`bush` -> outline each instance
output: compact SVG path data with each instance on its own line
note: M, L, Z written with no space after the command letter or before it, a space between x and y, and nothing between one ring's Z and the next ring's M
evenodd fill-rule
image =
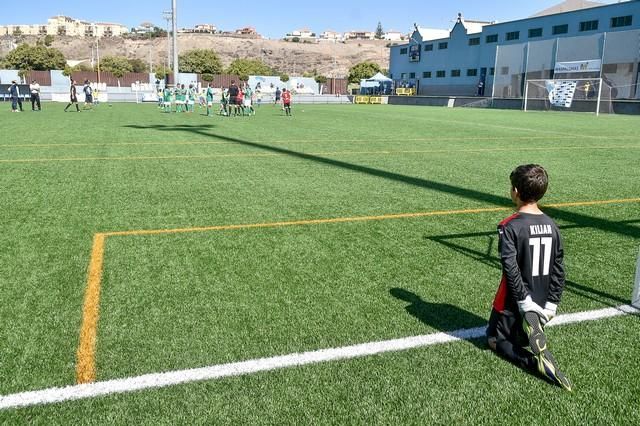
M289 75L285 74L283 74L280 76L280 80L285 83L289 81L290 79Z
M202 74L201 77L202 81L208 82L212 82L214 79L214 75L209 73L204 73L206 74Z
M217 55L213 50L207 49L196 49L187 52L179 56L179 71L184 73L213 74L221 74L223 70L222 63Z

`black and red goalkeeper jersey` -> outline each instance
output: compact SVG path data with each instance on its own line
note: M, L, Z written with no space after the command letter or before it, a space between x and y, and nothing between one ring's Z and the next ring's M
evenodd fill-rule
M528 294L531 298L543 308L547 301L556 304L560 302L565 283L565 277L563 261L563 245L557 225L546 214L538 215L519 212L506 219L498 225L499 237L499 249L503 273L502 279L494 303L494 309L499 312L507 311L518 312L517 302L525 299Z

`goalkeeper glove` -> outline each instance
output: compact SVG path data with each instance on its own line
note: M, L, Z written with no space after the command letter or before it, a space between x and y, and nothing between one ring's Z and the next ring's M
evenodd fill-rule
M544 324L549 321L549 320L544 311L538 304L533 301L530 295L522 301L518 301L518 306L521 314L528 312L533 312L537 314L541 318L541 322Z
M546 302L543 312L547 319L550 321L556 316L557 310L557 305L550 302Z

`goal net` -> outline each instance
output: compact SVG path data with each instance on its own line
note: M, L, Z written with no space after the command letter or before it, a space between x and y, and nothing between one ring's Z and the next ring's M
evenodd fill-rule
M610 114L614 113L612 98L613 88L602 78L564 78L562 79L552 79L530 80L526 81L524 97L524 111L549 111L549 110L583 112L590 112L598 115L603 113Z

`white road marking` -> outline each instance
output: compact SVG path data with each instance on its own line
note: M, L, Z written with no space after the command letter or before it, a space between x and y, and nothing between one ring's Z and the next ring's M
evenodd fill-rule
M383 341L367 343L337 348L333 348L218 365L209 367L143 375L134 377L59 388L53 388L37 391L32 391L0 396L0 410L50 404L116 394L159 388L236 376L333 361L351 359L391 352L395 352L464 340L469 340L482 337L485 332L485 326L476 328ZM563 315L556 318L547 326L554 326L593 321L631 314L639 314L640 310L628 305L611 308Z

